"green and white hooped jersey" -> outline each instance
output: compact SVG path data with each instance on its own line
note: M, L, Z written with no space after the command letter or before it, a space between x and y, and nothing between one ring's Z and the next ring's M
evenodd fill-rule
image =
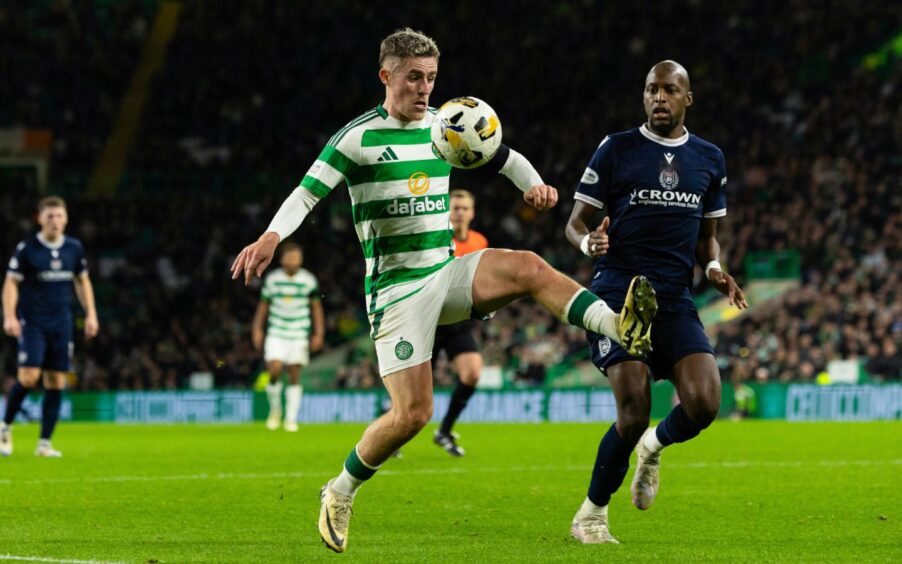
M365 292L369 313L377 312L420 291L426 278L453 260L448 191L451 167L433 154L429 130L436 110L431 109L421 121L405 123L389 116L381 105L352 121L331 138L301 182L301 186L318 198L325 197L344 179L350 191L353 219L366 263Z
M317 279L311 272L302 268L290 277L283 269L279 268L266 275L261 292L261 298L269 303L267 326L267 335L294 340L308 340L311 333L312 325L310 302L319 298L319 291Z

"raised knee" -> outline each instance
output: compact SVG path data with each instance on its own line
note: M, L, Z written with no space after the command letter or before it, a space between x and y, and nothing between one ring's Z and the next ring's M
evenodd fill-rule
M480 374L479 371L471 370L473 371L464 371L459 374L460 381L465 385L471 387L475 387L478 383Z
M25 388L30 389L36 387L40 379L40 373L32 375L32 374L19 375L18 379L19 383Z
M536 283L541 280L543 274L551 270L551 266L536 254L530 251L517 251L516 269L514 274L520 286L526 288Z

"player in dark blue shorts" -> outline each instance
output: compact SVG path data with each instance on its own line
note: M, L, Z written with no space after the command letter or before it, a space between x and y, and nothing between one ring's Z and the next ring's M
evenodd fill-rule
M35 455L45 457L60 457L61 453L52 447L50 439L58 419L66 374L70 372L73 347L72 285L85 312L85 335L89 338L95 336L99 328L91 282L87 272L83 246L77 239L63 235L68 220L65 202L59 197L46 197L39 202L38 215L41 231L18 244L9 264L2 291L3 325L5 333L18 339L18 361L17 380L7 399L5 415L0 430L0 455L9 456L13 450L11 426L29 390L37 386L42 375L44 391L40 440Z
M566 229L568 240L596 261L592 290L616 311L621 307L632 277L646 275L657 293L658 309L651 330L652 350L646 358L636 358L606 337L589 332L592 360L609 379L617 404L618 419L601 440L586 500L572 521L571 534L583 543L617 543L608 528L607 508L611 495L620 487L628 470L630 453L636 447L637 467L631 489L635 506L647 510L657 494L660 451L666 446L691 439L711 424L718 414L721 390L719 374L712 349L689 294L695 261L704 267L708 281L740 309L748 307L741 290L731 276L721 270L716 230L718 218L726 216L726 172L723 154L718 147L689 133L683 125L686 108L693 103L688 74L680 64L666 60L652 67L645 80L644 103L648 120L638 128L605 137L592 156L575 194L576 201ZM654 379L671 379L681 401L658 426L648 429L651 403L649 368ZM608 213L595 230L589 230L601 209Z

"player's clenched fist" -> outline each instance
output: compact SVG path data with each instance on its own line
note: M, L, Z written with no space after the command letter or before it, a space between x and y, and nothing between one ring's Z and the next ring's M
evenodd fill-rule
M555 206L558 200L557 190L549 185L542 184L531 187L531 189L524 193L523 197L526 203L538 210L543 211L551 208Z
M21 335L21 326L19 321L14 317L9 317L4 319L3 326L4 332L6 335L17 338Z
M249 285L254 276L261 277L273 258L276 248L279 243L279 235L273 232L266 232L255 242L245 247L237 256L231 268L232 279L238 279L243 273L245 285Z
M588 236L586 254L592 257L597 257L607 254L609 247L609 237L607 232L610 222L609 216L606 216L598 227L594 230L589 232Z

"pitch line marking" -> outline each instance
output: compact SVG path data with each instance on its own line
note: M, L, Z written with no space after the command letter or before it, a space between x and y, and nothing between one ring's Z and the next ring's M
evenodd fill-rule
M125 563L110 561L87 560L71 559L59 559L47 557L29 556L20 556L8 554L0 554L0 560L15 561L44 562L48 563L69 564L123 564Z
M0 479L0 484L37 484L89 482L100 483L167 481L266 479L289 478L324 477L332 476L334 471L256 473L203 473L179 475L158 475L106 476L67 478L15 480L11 479ZM666 468L687 469L728 468L755 468L759 467L790 468L809 466L831 467L850 466L871 466L902 465L902 459L883 460L828 460L815 462L789 461L735 461L680 463L667 464ZM400 470L381 470L379 475L442 474L454 474L485 473L587 471L591 470L591 464L581 465L557 466L553 465L537 466L519 466L500 468L459 468L449 467Z

